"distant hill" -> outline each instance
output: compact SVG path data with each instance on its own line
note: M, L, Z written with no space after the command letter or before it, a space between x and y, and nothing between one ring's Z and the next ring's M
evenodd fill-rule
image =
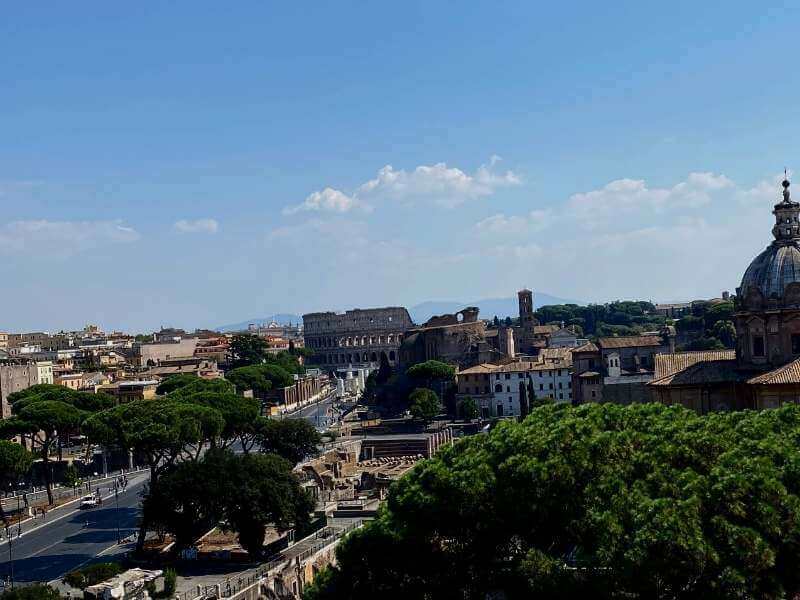
M277 322L280 325L297 324L302 322L302 316L291 314L276 314L271 316L256 318L232 324L219 326L214 328L215 331L225 332L246 331L249 324L268 324L273 321Z
M409 311L413 321L418 324L424 323L432 316L456 312L468 306L477 306L480 310L480 318L489 319L496 315L501 318L518 316L518 301L516 297L502 298L486 299L469 302L445 301L427 301L411 307ZM214 327L215 331L225 332L246 331L249 324L267 324L273 320L281 325L295 324L302 323L302 316L294 314L276 314L271 316L250 319L242 322ZM534 307L557 304L573 303L581 305L586 303L584 302L555 297L545 293L534 292Z
M410 314L415 323L419 324L423 323L433 316L456 312L468 306L477 306L480 310L480 317L486 319L496 316L502 319L507 316L514 317L519 315L518 300L515 296L511 298L502 298L486 299L469 302L441 301L429 301L421 303L409 309ZM582 305L586 302L561 298L544 293L534 292L534 307L536 308L547 305L564 304L570 303Z

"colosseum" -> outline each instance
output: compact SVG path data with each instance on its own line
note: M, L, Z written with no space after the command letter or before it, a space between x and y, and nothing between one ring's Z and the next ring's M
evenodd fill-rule
M402 307L388 307L369 309L353 309L343 313L327 312L310 313L303 315L304 332L304 345L315 352L311 362L323 368L335 368L339 366L373 363L379 363L381 353L385 353L391 365L396 365L398 360L398 351L405 332L412 327L413 323L406 308Z

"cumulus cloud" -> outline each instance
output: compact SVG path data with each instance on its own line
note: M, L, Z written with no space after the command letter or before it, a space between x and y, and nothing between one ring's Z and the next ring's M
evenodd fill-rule
M410 171L387 165L380 169L374 178L360 185L351 195L329 187L311 194L300 204L286 207L283 212L288 215L306 211L322 211L344 213L356 209L368 211L378 202L385 201L411 202L428 201L451 209L469 200L492 195L498 188L519 185L522 181L513 171L497 172L494 168L501 157L492 155L489 165L482 165L471 174L455 167L449 167L444 163L421 165Z
M34 252L39 251L68 253L105 244L127 243L137 241L140 237L139 233L119 220L105 221L60 221L38 220L20 220L11 222L0 228L0 249L8 251L17 251Z
M190 220L181 219L175 222L173 228L180 233L199 233L214 234L218 232L219 228L219 224L215 219L207 218L200 218L202 219Z
M611 181L600 189L572 195L567 202L568 212L585 227L593 228L630 213L639 212L657 213L682 208L696 208L712 202L712 193L733 187L733 182L724 175L718 175L708 172L690 173L686 180L670 188L651 188L642 180L628 178Z
M314 211L319 211L339 213L345 213L355 209L361 209L368 212L371 210L371 206L361 202L356 197L348 195L338 190L328 187L321 191L317 191L307 196L301 204L284 208L283 215L291 215L299 212Z

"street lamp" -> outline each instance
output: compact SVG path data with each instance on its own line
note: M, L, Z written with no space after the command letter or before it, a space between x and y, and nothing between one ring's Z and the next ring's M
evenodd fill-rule
M115 505L115 512L117 535L117 543L120 544L121 540L119 514L118 491L119 483L116 479L114 483Z
M12 544L11 533L9 529L8 525L6 525L6 536L8 540L9 562L9 567L10 585L12 589L14 586L14 568L12 550Z

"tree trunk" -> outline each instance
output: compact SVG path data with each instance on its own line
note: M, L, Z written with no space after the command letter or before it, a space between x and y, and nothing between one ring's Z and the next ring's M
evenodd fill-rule
M143 550L147 532L147 525L144 519L143 513L139 526L135 551L136 554L140 554ZM151 462L150 467L150 473L149 492L152 493L157 483L157 464Z
M48 500L48 505L51 506L54 504L52 474L50 469L49 452L50 443L47 443L43 445L42 453L44 474L46 484L46 488Z

